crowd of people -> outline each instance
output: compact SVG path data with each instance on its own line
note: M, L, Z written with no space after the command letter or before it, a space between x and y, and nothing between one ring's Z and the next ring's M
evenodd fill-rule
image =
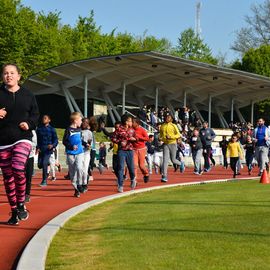
M166 183L168 179L168 172L169 160L174 166L174 170L183 173L185 169L185 145L189 144L194 166L194 175L200 175L209 172L215 164L215 159L213 158L212 143L216 136L214 130L208 126L206 121L202 123L197 119L196 115L187 108L176 109L174 116L168 108L161 108L158 113L150 110L150 114L156 115L156 120L147 116L148 110L145 105L135 118L125 113L121 118L121 121L115 123L113 132L108 132L103 121L97 122L94 116L89 118L83 118L79 112L73 112L70 116L70 124L66 129L62 140L65 148L68 171L66 178L71 180L75 197L79 197L83 193L87 192L89 183L93 180L93 172L96 156L100 162L97 167L102 174L104 168L109 167L106 161L107 150L104 142L99 142L99 149L96 149L95 131L100 130L111 140L111 147L113 151L112 168L117 180L117 191L121 193L124 189L124 182L129 176L131 190L136 188L140 170L145 184L149 182L153 173L160 174L160 181ZM62 171L58 159L58 138L55 128L51 126L51 119L49 115L43 115L41 123L38 127L39 112L35 97L32 93L19 85L20 71L16 65L8 64L3 67L2 75L3 83L0 89L0 167L2 171L5 189L11 209L11 216L7 223L11 225L17 225L19 221L28 219L29 213L25 206L31 197L31 186L34 164L34 155L38 153L38 166L42 171L42 180L40 184L42 188L46 187L48 179L56 180L55 170ZM240 173L244 157L249 173L251 173L255 159L259 167L259 175L268 167L269 159L270 129L265 126L265 121L260 118L255 129L250 125L235 129L229 141L224 135L220 144L223 153L225 169L230 164L234 178ZM155 121L150 123L155 129L150 135L145 125L150 121ZM202 168L201 161L203 157L204 163ZM146 112L146 117L141 112Z

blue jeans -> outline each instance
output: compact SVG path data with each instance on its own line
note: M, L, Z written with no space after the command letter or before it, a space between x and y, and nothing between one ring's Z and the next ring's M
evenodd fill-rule
M125 166L125 162L126 162L129 172L131 181L133 181L135 177L134 167L134 163L133 152L132 150L123 151L125 150L119 150L118 153L118 186L121 187L123 186L124 172Z
M47 180L48 174L48 170L49 160L52 153L42 153L41 155L42 173L42 182L46 182Z

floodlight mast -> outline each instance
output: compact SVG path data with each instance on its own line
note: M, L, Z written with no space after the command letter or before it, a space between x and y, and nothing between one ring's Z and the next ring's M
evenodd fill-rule
M196 13L195 28L195 32L196 36L200 38L201 40L201 32L202 34L200 19L201 15L201 11L202 3L200 0L198 0L196 4Z

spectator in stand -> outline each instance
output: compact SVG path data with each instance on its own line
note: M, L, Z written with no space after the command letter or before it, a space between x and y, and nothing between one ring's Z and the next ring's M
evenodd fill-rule
M233 177L234 179L239 172L238 170L237 172L237 164L239 159L243 159L243 153L239 142L237 141L238 139L236 135L232 135L231 141L230 141L228 145L227 150L226 156L229 158L230 158L230 165L233 172Z
M155 128L158 122L158 119L157 114L154 110L152 113L151 111L151 124L153 128Z
M172 123L173 119L171 115L169 114L168 114L165 119L165 123L161 125L160 132L160 139L164 142L163 151L163 156L162 175L161 182L166 182L168 181L167 176L168 165L169 159L170 158L172 162L179 166L181 165L181 162L176 159L176 155L177 147L176 140L181 137L180 133L176 125Z
M38 159L39 168L42 168L42 181L40 184L41 188L47 186L48 170L49 160L55 148L57 147L58 143L58 139L55 128L50 125L51 119L49 115L44 115L42 118L42 125L38 128L36 132L37 134L37 150L39 155Z
M114 132L112 138L112 142L118 144L118 192L123 193L123 187L124 173L125 163L126 163L129 171L131 182L131 189L135 189L136 185L136 181L134 169L134 161L133 144L136 140L134 128L133 130L132 126L132 117L129 116L125 114L121 117L121 124L119 128Z
M223 159L223 164L224 168L228 169L226 168L228 168L227 155L226 157L228 143L229 143L226 138L226 135L223 135L222 137L222 141L219 142L219 145L222 151Z
M201 160L203 151L203 147L200 136L199 131L196 127L193 131L193 133L190 139L190 147L193 161L194 165L194 174L199 175L201 175L203 172L201 168Z
M215 136L214 130L208 127L208 123L206 120L203 124L203 126L200 130L200 136L203 147L204 166L204 171L206 172L210 171L210 157L212 149L211 144L212 146L212 142L216 135Z
M259 169L260 167L259 176L261 176L263 171L266 167L267 171L269 167L268 163L269 163L268 155L270 142L270 130L265 126L265 122L263 118L259 118L257 122L257 126L254 131L253 137L255 141L256 145L255 152L256 159L258 163Z
M146 184L149 180L149 174L147 169L145 165L145 158L147 154L147 150L146 143L149 139L149 137L145 129L140 126L140 121L138 118L134 118L133 121L133 128L135 131L135 136L136 140L133 142L134 156L134 162L135 176L137 179L137 168L139 167L143 175L144 184L145 182Z
M245 145L242 147L244 148L246 152L245 154L246 164L248 168L248 172L250 176L251 174L252 168L252 164L255 152L255 143L250 135L248 135L246 141Z

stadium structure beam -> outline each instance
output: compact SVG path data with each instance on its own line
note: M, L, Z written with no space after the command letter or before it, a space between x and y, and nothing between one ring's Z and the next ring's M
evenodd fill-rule
M237 115L241 122L246 122L244 118L237 105L235 105L235 111L237 114Z
M72 104L68 94L66 88L61 85L59 86L61 87L67 102L69 108L71 113L75 111Z
M157 76L165 73L169 71L167 70L161 70L158 72L152 72L147 74L143 74L139 76L130 78L130 79L125 80L125 84L126 86L142 80L147 79L151 77L155 77ZM118 83L109 86L104 89L105 92L111 92L116 90L122 87L122 82L118 82Z
M126 86L125 82L122 82L122 115L125 114L126 108L125 110L126 98Z
M208 124L211 129L211 118L212 104L212 97L213 96L209 95L208 106Z
M255 102L253 101L251 101L251 116L250 121L251 119L251 124L254 125L254 108Z
M155 89L155 112L158 113L158 105L159 93L159 89L157 86Z
M230 121L233 122L234 120L234 98L232 98L231 101L231 112Z
M113 103L110 98L109 95L102 90L101 91L101 92L105 101L109 104L113 111L115 116L116 116L116 117L119 122L121 118L118 112L113 104Z
M79 107L74 98L68 89L66 89L66 92L68 95L72 104L76 111L81 113L81 115L83 115Z
M184 93L183 106L186 107L187 105L187 92L185 89Z
M198 116L203 123L205 121L203 117L198 109L197 105L194 103L191 104L192 107L195 111Z
M85 75L84 82L84 116L87 117L88 117L88 79Z

